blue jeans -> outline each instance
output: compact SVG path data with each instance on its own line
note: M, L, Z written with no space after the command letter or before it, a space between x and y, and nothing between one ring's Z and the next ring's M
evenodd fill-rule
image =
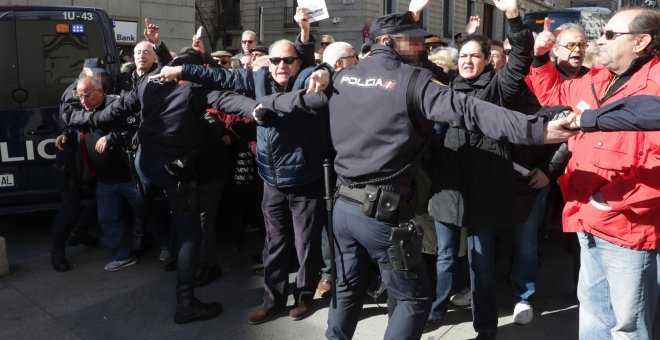
M393 243L390 239L392 224L367 217L362 211L361 206L338 199L333 210L333 224L336 240L335 247L336 251L337 279L336 289L337 299L337 308L330 308L328 314L328 328L325 335L329 339L348 339L352 338L358 322L370 277L372 262L389 263L388 249ZM426 323L430 307L429 282L424 263L420 263L413 271L417 277L407 277L403 271L381 269L381 276L387 288L388 296L398 302L391 316L383 339L419 339Z
M105 243L112 250L112 260L117 261L127 260L131 255L130 250L127 244L128 228L126 224L127 220L127 215L124 208L124 201L127 202L135 214L139 214L143 211L138 197L138 193L132 182L112 183L98 180L96 186L96 197L98 209L98 220L103 230Z
M321 246L323 262L321 269L321 279L331 280L331 262L329 244L329 240L327 232L327 228L324 226L322 231L321 240Z
M438 221L434 221L438 248L436 262L436 275L437 279L435 289L435 298L432 304L429 320L436 320L444 318L447 311L449 299L452 288L460 244L461 227L446 225Z
M529 304L533 299L535 292L535 288L538 277L538 230L543 220L546 208L546 201L548 190L547 186L538 192L531 210L526 221L514 226L511 233L513 250L512 265L510 276L513 292L512 300L514 305L518 303L525 303Z
M579 338L583 340L592 339L651 339L653 322L660 289L660 278L658 272L660 259L658 250L641 251L620 247L588 233L580 232L578 236L581 248L581 266L578 287L578 297L580 302L579 321Z
M160 192L164 191L173 217L174 225L176 229L178 240L177 275L177 285L193 285L199 259L199 251L201 239L200 212L196 181L191 178L178 178L168 173L164 167L167 162L161 159L145 154L141 150L137 153L136 162L136 169L140 177L145 193L145 204L148 215L162 214L162 204L158 201ZM161 225L163 229L169 225Z
M468 228L468 257L470 265L470 281L472 296L472 304L473 326L476 332L496 333L498 324L495 290L493 289L494 283L494 270L495 264L497 228L487 226L485 227L476 227Z

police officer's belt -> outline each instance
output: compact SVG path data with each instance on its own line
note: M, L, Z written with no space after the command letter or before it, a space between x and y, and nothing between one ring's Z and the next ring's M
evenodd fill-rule
M363 204L367 195L367 194L364 188L354 188L352 189L344 185L339 185L338 195L354 203Z
M362 210L365 215L376 219L380 221L390 221L397 213L400 199L400 195L396 192L385 190L376 186L367 185L363 188L350 188L344 185L340 185L337 194L349 202L356 203L362 205Z

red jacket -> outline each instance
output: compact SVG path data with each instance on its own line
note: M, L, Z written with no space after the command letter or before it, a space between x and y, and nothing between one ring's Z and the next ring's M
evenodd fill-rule
M563 213L564 232L584 231L593 234L611 243L628 248L642 250L658 249L660 244L660 132L600 132L580 133L568 140L572 155L564 175L558 179L566 203ZM596 66L581 78L562 81L553 64L549 62L539 68L532 68L527 80L530 87L543 105L569 105L577 113L605 105L625 97L644 94L660 96L660 58L655 57L644 65L606 101L599 104L595 96L602 97L612 77L611 73L602 66ZM600 191L612 209L608 211L600 210L590 203L589 197Z

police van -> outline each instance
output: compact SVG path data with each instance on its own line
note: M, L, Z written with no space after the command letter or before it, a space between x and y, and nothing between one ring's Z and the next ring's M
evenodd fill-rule
M55 164L55 139L62 127L58 117L60 95L79 76L85 58L103 58L112 79L119 73L117 46L114 39L113 22L104 10L95 8L32 6L0 6L0 64L0 215L54 208L58 200L57 175Z

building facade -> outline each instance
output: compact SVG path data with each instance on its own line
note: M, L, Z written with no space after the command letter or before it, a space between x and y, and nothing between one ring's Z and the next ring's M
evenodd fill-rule
M240 19L240 24L226 31L221 48L235 52L240 48L240 35L243 30L252 30L258 33L263 44L269 44L281 38L294 39L299 30L293 19L296 5L296 0L242 0L236 14ZM330 34L338 41L346 41L358 49L365 40L363 32L367 32L372 21L383 14L403 11L407 10L410 0L325 0L331 17L313 25L312 32L318 41L321 34ZM491 0L433 0L422 16L422 25L430 32L449 42L452 36L462 31L470 15L479 15L482 20L481 33L493 39L503 40L505 30L505 19L502 13L496 8ZM521 15L535 11L570 7L570 0L520 0ZM218 0L197 0L197 2L213 2Z

